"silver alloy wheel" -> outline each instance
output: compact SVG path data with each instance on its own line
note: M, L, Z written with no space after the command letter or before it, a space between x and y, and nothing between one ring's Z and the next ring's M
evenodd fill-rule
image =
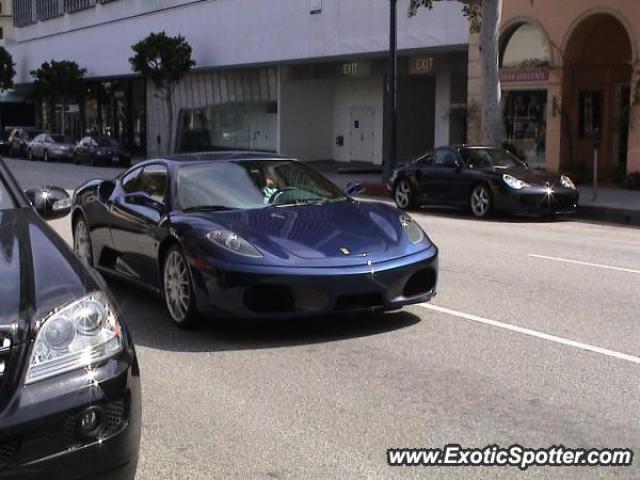
M411 202L411 188L407 180L402 180L396 185L395 194L395 200L398 207L402 209L405 209L409 207Z
M471 196L470 204L472 212L476 217L481 218L486 216L489 212L491 204L491 199L489 191L485 185L477 185L473 190Z
M87 226L84 219L79 219L76 224L74 234L74 250L76 254L82 261L88 265L92 265L91 241Z
M188 318L191 299L191 293L189 279L189 274L186 262L180 252L176 250L172 250L166 259L163 273L164 279L164 294L166 305L173 320L177 323L181 324Z

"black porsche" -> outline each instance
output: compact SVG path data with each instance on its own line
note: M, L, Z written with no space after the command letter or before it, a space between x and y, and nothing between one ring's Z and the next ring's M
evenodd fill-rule
M98 479L133 480L136 470L140 438L141 414L139 369L131 339L101 276L81 263L67 245L43 220L57 218L69 213L71 202L66 191L54 187L31 189L25 197L0 159L0 479L46 480Z
M579 195L571 179L565 175L532 169L525 163L504 149L476 146L448 146L438 148L395 170L392 174L387 186L399 208L406 210L421 205L441 205L468 208L475 217L482 218L494 212L551 215L576 213Z

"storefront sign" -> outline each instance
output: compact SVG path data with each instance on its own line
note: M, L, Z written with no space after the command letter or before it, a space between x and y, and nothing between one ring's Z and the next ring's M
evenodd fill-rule
M371 65L369 62L357 61L353 61L351 62L346 62L338 65L338 75L345 77L356 77L369 76L371 72Z
M549 73L548 69L502 69L500 72L500 82L538 82L547 81L549 77Z
M415 57L410 59L409 68L409 73L413 75L420 75L429 74L433 72L434 62L434 57Z

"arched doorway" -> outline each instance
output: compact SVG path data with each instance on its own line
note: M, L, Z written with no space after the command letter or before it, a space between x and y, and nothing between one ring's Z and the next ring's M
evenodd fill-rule
M596 13L582 20L570 34L563 53L562 138L562 163L564 168L576 171L585 170L587 174L592 175L593 138L599 135L601 139L599 177L606 180L613 180L619 172L624 172L626 164L629 124L630 89L632 72L630 63L633 55L631 42L625 26L613 15L606 13Z
M500 62L503 95L502 102L504 133L504 141L512 147L533 167L544 167L546 160L547 89L548 69L552 62L551 48L546 33L535 23L523 21L512 25L504 31L501 37Z

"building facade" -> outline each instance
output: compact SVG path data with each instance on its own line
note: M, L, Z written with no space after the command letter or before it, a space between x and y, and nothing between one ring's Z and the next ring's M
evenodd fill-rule
M514 144L533 165L555 170L568 171L591 178L595 139L599 139L599 176L607 180L618 179L626 173L640 171L640 65L638 55L640 44L640 2L633 0L521 0L505 0L502 14L500 63L503 94L505 141ZM480 95L478 35L471 35L469 51L469 104L478 103ZM477 120L470 129L472 141L478 137Z
M157 0L14 0L15 40L9 47L16 63L17 83L26 86L31 82L29 72L48 60L73 60L88 71L87 97L68 115L77 117L78 130L93 129L119 138L151 156L168 151L247 148L274 151L307 160L365 161L380 164L386 149L385 128L389 3L381 0L273 0ZM400 55L399 138L401 160L436 146L465 140L465 123L455 111L466 102L468 25L456 3L445 2L412 18L407 17L408 0L398 1L398 42ZM183 34L192 47L197 67L178 86L173 100L175 113L172 145L168 145L168 122L166 103L158 97L152 84L142 86L130 69L131 46L151 33L164 30L169 35Z

